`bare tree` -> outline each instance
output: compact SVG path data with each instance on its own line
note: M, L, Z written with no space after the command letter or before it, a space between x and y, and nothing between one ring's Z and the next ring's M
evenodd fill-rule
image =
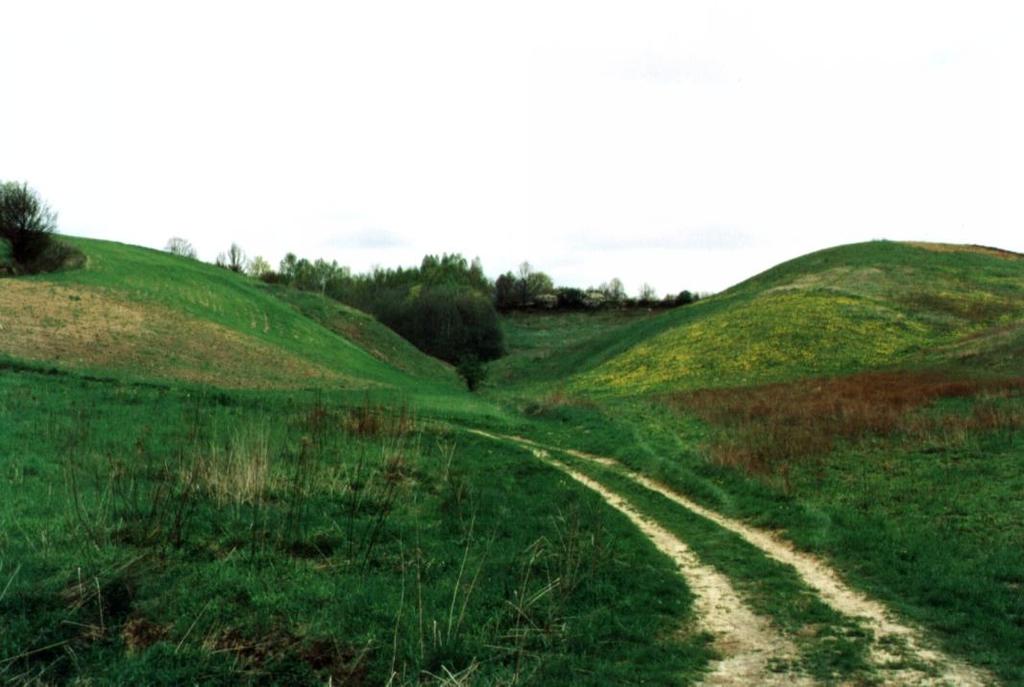
M657 298L656 290L652 286L645 282L641 287L639 292L638 299L641 303L648 304L654 302Z
M600 286L599 290L604 293L607 300L616 303L620 303L625 300L626 294L624 286L621 280L617 278L613 278L610 282L605 283Z
M247 262L245 253L241 247L236 243L232 243L228 252L219 254L216 260L217 265L238 273L244 273Z
M174 255L192 259L197 259L197 252L193 245L186 239L178 237L173 237L167 241L165 248L166 251Z
M529 282L529 278L532 273L532 267L529 262L525 261L518 266L518 279L516 283L518 294L518 298L520 306L525 306L530 303Z

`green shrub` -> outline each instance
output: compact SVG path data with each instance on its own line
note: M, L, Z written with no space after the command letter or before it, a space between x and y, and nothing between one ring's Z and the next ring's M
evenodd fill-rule
M502 332L496 311L489 298L477 292L462 287L446 285L435 287L414 287L404 296L398 291L381 294L373 305L373 312L379 320L428 354L454 364L468 357L475 357L481 361L494 360L504 353Z
M460 360L457 366L457 371L467 385L468 390L475 391L486 377L486 368L482 362L474 355L467 355Z
M0 184L0 270L30 274L53 271L70 266L79 266L84 263L84 256L74 248L54 240L53 235L56 231L56 214L26 183L4 182Z
M4 182L0 184L0 237L6 240L11 260L18 266L30 265L44 254L51 244L53 234L56 229L56 215L26 183Z

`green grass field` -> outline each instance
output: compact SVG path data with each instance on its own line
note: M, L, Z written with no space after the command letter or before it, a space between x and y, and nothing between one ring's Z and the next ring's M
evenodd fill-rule
M792 657L769 663L770 671L794 670L819 684L888 684L905 669L939 679L907 649L897 665L878 663L878 640L863 619L837 611L789 566L715 523L628 479L627 469L650 477L707 508L783 537L924 633L932 646L985 672L985 683L1024 684L1024 471L1024 298L1024 262L1018 256L973 248L876 242L832 249L793 260L704 301L667 312L522 313L503 319L510 355L491 364L484 390L470 395L448 366L424 355L370 317L312 294L269 287L215 267L121 244L73 239L88 258L86 269L0 282L0 681L20 684L595 684L691 684L736 650L701 630L700 595L643 533L594 493L521 447L473 435L470 427L618 459L622 469L564 453L558 459L620 497L728 579L742 603L795 648Z
M500 452L431 418L375 406L349 405L315 393L274 397L191 391L25 372L0 374L0 451L5 458L0 516L0 678L6 682L156 684L206 683L357 684L411 683L457 676L468 681L603 684L613 681L670 684L680 675L697 675L708 657L704 637L679 635L689 612L687 591L676 582L670 565L591 494L572 488L544 465Z

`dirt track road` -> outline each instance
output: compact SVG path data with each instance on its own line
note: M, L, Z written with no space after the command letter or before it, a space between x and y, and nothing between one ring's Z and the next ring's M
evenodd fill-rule
M806 585L837 612L855 619L872 634L870 657L878 679L890 685L949 685L977 687L999 683L991 676L932 647L922 631L900 620L883 604L846 584L836 570L819 558L800 551L779 536L715 512L653 480L623 467L616 460L575 450L544 446L522 437L498 435L471 429L477 435L522 447L600 495L608 505L622 513L667 556L674 560L696 599L695 604L701 627L716 637L716 647L722 659L713 664L703 683L709 685L812 684L811 680L797 671L797 654L793 641L779 633L766 618L754 614L737 593L725 575L704 563L681 540L660 525L642 516L628 501L593 478L578 471L552 455L559 452L615 470L645 488L739 536L768 557L793 568Z

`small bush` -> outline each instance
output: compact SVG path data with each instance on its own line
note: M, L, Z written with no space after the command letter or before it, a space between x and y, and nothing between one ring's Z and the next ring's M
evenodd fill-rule
M456 368L458 373L466 383L467 387L470 391L475 391L486 377L486 368L479 358L473 355L467 355L460 360Z
M84 254L76 248L59 241L51 240L45 250L33 260L26 264L22 265L22 271L29 274L37 274L57 271L63 269L76 269L84 266L86 259Z
M56 229L57 215L25 183L5 182L0 184L0 239L6 241L8 255L16 271L31 272L43 271L41 267L50 266L63 256L54 253L52 236ZM63 262L57 262L58 268Z

